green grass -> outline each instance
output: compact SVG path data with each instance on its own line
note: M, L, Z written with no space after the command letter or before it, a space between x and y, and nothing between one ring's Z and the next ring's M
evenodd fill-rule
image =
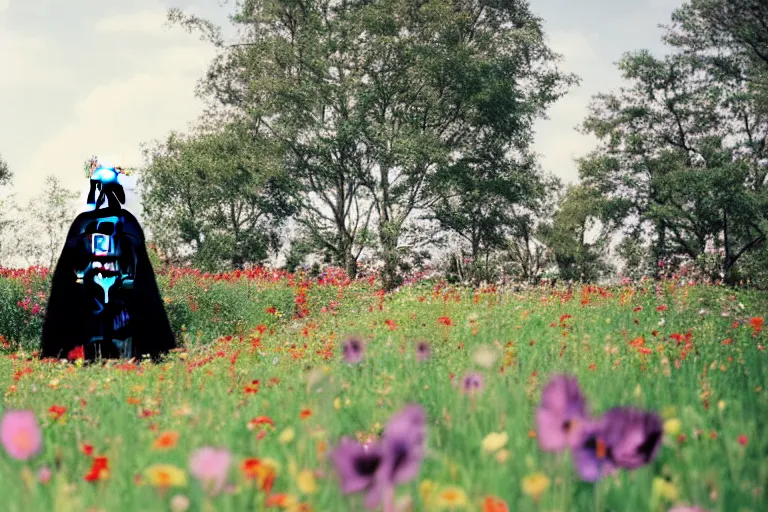
M25 463L0 454L2 510L111 511L166 511L177 493L189 498L192 510L262 510L265 496L244 481L239 466L244 457L273 458L281 464L272 493L290 493L319 512L362 511L361 496L341 496L333 467L317 447L334 445L341 435L376 435L391 415L408 402L422 403L429 416L429 454L416 481L398 488L398 496L411 495L414 510L436 510L422 502L419 486L426 479L440 488L455 486L468 494L468 510L480 510L487 495L504 499L511 510L571 511L586 510L657 511L683 502L722 512L767 510L768 456L768 386L766 364L767 329L755 335L748 321L767 312L765 295L702 286L680 287L667 283L656 292L653 284L587 293L575 288L572 298L545 288L518 294L412 287L380 300L368 286L328 287L309 292L311 314L303 319L231 317L243 337L187 346L187 351L172 354L166 364L141 366L138 371L112 364L106 367L42 363L18 354L0 359L4 408L33 409L44 429L44 452ZM650 466L605 479L597 486L580 482L567 456L541 452L535 438L533 416L543 385L554 372L576 374L595 414L615 405L637 405L681 421L681 433L665 437L659 456ZM229 492L208 499L191 474L186 485L163 492L133 479L154 463L171 463L188 472L189 454L204 445L223 446L233 453ZM347 334L358 334L368 342L364 364L352 367L341 360L339 345ZM110 477L96 484L84 481L92 460L79 449L84 442L109 459ZM475 401L461 394L455 385L467 371L482 371L486 387ZM538 505L522 491L522 479L539 471L551 480ZM507 459L482 452L482 439L491 432L508 432ZM244 280L231 293L245 304L258 301L251 314L258 316L266 303ZM303 496L290 469L316 471L317 493ZM478 366L471 356L480 345L496 348L499 357L489 369ZM270 416L276 427L259 440L247 422L258 416ZM178 432L178 444L165 452L152 449L159 432ZM428 339L434 349L431 360L419 364L414 357L415 342ZM678 495L665 498L652 491L654 478L670 479ZM680 361L681 345L668 336L690 332L692 347ZM28 476L44 465L54 469L51 481L45 485ZM258 322L269 326L254 349L248 331ZM52 421L48 409L56 404L67 408L64 417ZM629 343L640 336L653 353L645 355ZM285 445L277 439L286 428L295 430L295 439ZM333 299L342 302L333 312L320 312ZM258 393L246 393L245 386L259 379ZM192 364L213 356L211 361L190 370ZM275 300L289 301L274 289ZM448 316L450 327L437 321ZM158 413L141 418L142 410Z

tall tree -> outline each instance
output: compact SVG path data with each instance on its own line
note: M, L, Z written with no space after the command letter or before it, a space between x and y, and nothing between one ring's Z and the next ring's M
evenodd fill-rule
M304 224L320 232L333 230L335 235L322 237L334 248L340 260L354 261L361 245L358 238L374 212L387 289L397 285L398 243L413 212L430 207L436 199L431 177L491 136L508 147L524 147L530 142L532 122L576 80L555 68L556 57L545 44L540 20L531 14L525 1L494 2L489 0L437 0L415 3L408 0L353 1L309 0L256 0L242 3L233 19L244 39L226 47L217 29L205 21L172 9L170 19L191 29L198 28L222 50L202 83L201 93L223 106L248 115L256 129L281 141L287 150L289 171L303 187Z
M12 227L13 221L6 213L13 211L12 205L13 201L13 197L0 197L0 257L5 258L9 244L7 242L7 235L10 228ZM12 177L11 171L6 161L0 156L0 187L8 184Z
M140 175L144 213L155 244L175 263L191 262L200 268L218 270L234 267L241 268L248 263L259 263L268 257L269 249L276 249L280 241L278 230L282 223L295 210L289 196L290 180L283 172L280 146L238 124L230 124L213 131L206 131L189 136L171 133L166 140L144 148L146 164Z
M568 187L551 222L542 224L539 229L539 236L547 245L558 268L560 279L590 282L595 281L607 274L610 268L604 260L608 244L608 230L605 223L593 242L589 241L590 233L599 227L605 211L604 199L595 189L582 185L573 185Z
M761 114L750 100L746 102L739 84L713 76L705 63L688 55L677 54L658 59L643 51L626 54L619 65L630 84L616 93L596 95L583 126L584 130L597 136L602 141L598 149L580 162L580 173L585 183L609 198L607 218L626 228L630 236L637 237L648 224L654 230L653 257L656 261L679 253L694 258L702 253L708 236L718 237L727 254L723 272L728 275L744 252L764 242L766 230L766 169L753 155L754 139L766 137Z
M76 213L76 201L79 194L64 188L56 177L51 175L46 178L44 187L40 196L31 199L21 211L22 215L15 226L14 242L20 255L24 258L29 265L41 265L53 269L64 243L68 229Z

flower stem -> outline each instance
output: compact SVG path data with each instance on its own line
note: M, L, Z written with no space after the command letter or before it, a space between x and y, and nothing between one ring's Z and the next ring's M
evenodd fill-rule
M394 486L387 486L383 492L383 512L395 512L394 495L394 490L395 492Z

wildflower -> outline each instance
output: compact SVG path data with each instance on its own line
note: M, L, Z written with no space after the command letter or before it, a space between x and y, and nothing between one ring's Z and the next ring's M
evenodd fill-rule
M683 506L678 505L668 510L670 511L667 512L709 512L704 509L696 506L689 506L681 505Z
M27 460L39 453L42 447L42 433L36 417L32 411L26 410L11 410L4 413L0 427L0 440L6 452L13 458L19 460Z
M66 407L58 405L52 405L48 410L51 417L54 421L64 416L66 412Z
M462 489L452 486L443 488L437 495L436 500L437 507L441 509L446 508L452 509L468 506L468 499L466 494Z
M418 489L421 500L425 505L430 505L432 501L434 495L437 488L433 481L426 479L421 481Z
M295 437L295 432L293 428L289 427L281 432L277 440L282 444L287 444L293 441Z
M156 464L145 469L144 473L152 486L163 488L185 486L187 483L187 477L185 472L181 469L173 465L167 464Z
M537 436L540 448L546 451L561 451L568 447L573 447L579 439L579 433L581 426L587 419L587 407L576 378L562 375L554 375L543 391L540 405L536 412Z
M255 429L257 427L266 425L274 428L275 425L273 420L267 416L258 416L250 420L247 426L248 429L251 430Z
M509 512L508 506L506 502L499 498L491 496L487 496L483 502L482 512Z
M153 449L158 450L166 450L171 449L176 446L179 438L179 434L174 431L169 431L161 434L156 438L153 444Z
M664 421L663 429L664 433L670 436L675 436L679 434L681 429L681 420L674 418Z
M84 477L85 480L89 482L94 482L99 480L103 480L107 479L109 475L108 458L106 457L94 457L91 467L89 471Z
M300 419L304 420L305 419L309 419L307 418L311 417L312 413L311 409L304 409L300 411Z
M341 490L344 494L366 491L365 506L369 509L377 508L384 494L398 484L407 482L415 478L420 469L425 450L426 438L426 417L422 407L411 404L393 416L385 427L381 440L365 445L358 443L347 437L342 438L331 454L331 458L339 475Z
M749 319L750 326L753 330L753 335L756 336L763 330L764 322L764 317L753 317Z
M486 453L493 453L501 449L507 444L509 435L505 432L500 433L490 433L483 439L482 444L483 451Z
M748 437L745 435L743 434L738 436L738 443L745 447L748 442Z
M351 337L343 344L342 349L344 360L348 363L354 364L362 361L364 356L364 345L363 341L355 337Z
M620 468L632 470L648 463L654 458L660 446L662 431L661 419L654 413L627 407L608 410L597 422L592 423L584 430L577 446L574 450L574 461L582 480L595 481Z
M678 491L676 486L671 482L661 477L657 477L653 479L652 488L652 494L655 499L661 498L668 502L675 502L678 498Z
M178 494L174 495L170 502L170 507L172 512L185 512L189 509L190 501L188 497L184 495Z
M44 466L39 469L38 474L38 481L44 485L49 483L52 475L52 472L50 468L46 466Z
M484 368L488 368L492 367L498 357L498 353L492 348L486 345L482 345L475 350L472 357L473 361L478 365Z
M437 321L438 323L439 324L447 326L451 326L452 324L450 317L444 316L440 317L439 317Z
M298 503L298 499L294 496L290 494L280 493L278 494L273 494L269 495L265 501L265 506L269 508L270 507L278 507L284 509L289 509L295 507Z
M260 489L266 492L270 492L277 474L277 464L270 459L261 460L254 458L248 458L242 463L241 470L246 478L255 480Z
M316 481L312 472L308 470L303 470L298 474L297 479L297 485L302 494L313 494L317 492L318 488Z
M482 390L484 386L484 382L482 374L476 373L469 373L465 375L462 381L462 393L471 395L478 394L483 391Z
M84 347L81 345L73 349L68 352L67 357L68 361L75 361L84 359L85 355L84 351Z
M522 485L523 493L531 497L536 502L538 502L541 496L548 489L550 481L548 477L542 473L537 472L523 478Z
M220 493L224 487L231 461L231 453L225 449L218 449L211 447L204 447L195 451L190 458L190 473L198 479L207 492L213 495Z
M429 359L431 355L431 348L428 342L424 341L420 341L416 347L416 361L423 362Z

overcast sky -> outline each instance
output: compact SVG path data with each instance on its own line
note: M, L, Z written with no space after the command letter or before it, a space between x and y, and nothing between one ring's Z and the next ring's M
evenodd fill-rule
M164 27L168 7L184 8L225 25L233 4L215 0L123 0L119 2L96 0L0 0L0 152L14 173L13 190L23 202L36 195L39 184L46 174L55 174L67 188L80 191L84 204L87 183L82 170L83 161L94 154L126 167L142 164L140 145L165 136L171 130L184 130L201 112L202 104L194 95L194 86L213 56L211 47L180 29ZM583 119L590 96L622 85L615 63L625 51L646 48L660 55L666 51L660 41L659 23L667 23L673 9L680 5L680 0L531 0L531 9L545 20L545 28L553 48L564 56L564 68L581 76L583 82L550 110L550 119L537 125L536 146L545 168L571 183L578 177L573 158L582 155L595 146L593 140L576 132L574 128ZM132 196L126 206L140 216L138 199Z

